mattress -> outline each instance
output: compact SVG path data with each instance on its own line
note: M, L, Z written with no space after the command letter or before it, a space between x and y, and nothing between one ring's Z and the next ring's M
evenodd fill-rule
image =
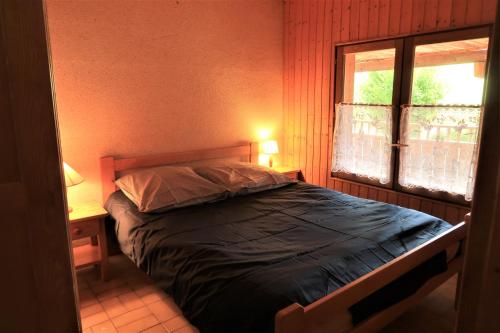
M274 317L277 311L295 302L305 306L366 274L452 227L447 222L427 214L393 205L355 197L302 182L277 189L156 214L140 213L132 202L120 192L113 193L104 206L116 221L116 233L122 251L153 279L157 285L171 295L189 320L203 332L233 332L236 326L239 332L272 332L274 328ZM393 304L414 291L429 278L447 269L445 251L379 293L359 303L351 309L353 322L360 321L373 312Z

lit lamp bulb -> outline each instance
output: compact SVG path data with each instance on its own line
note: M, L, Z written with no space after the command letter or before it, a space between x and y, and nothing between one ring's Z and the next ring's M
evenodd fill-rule
M267 155L269 156L269 167L272 168L273 166L273 160L272 156L279 153L278 144L276 140L269 140L262 143L262 152Z
M84 181L83 177L65 162L63 162L63 164L65 183L66 187L69 187L77 185L83 182ZM72 212L72 208L68 205L68 212Z

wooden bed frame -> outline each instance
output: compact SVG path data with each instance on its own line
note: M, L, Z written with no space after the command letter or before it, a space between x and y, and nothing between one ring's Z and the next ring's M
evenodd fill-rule
M275 317L275 333L338 332L376 332L396 318L410 307L454 275L458 273L460 278L463 265L463 250L469 222L465 221L454 226L449 230L373 271L363 276L328 295L305 307L295 303L279 311ZM440 252L458 246L458 253L448 263L447 271L431 278L415 293L396 304L376 313L357 325L350 324L351 316L348 309L359 301L395 280L399 277L428 260ZM128 158L105 157L101 158L101 176L103 195L103 201L116 190L114 180L123 172L132 169L215 159L223 159L236 158L253 163L257 162L258 152L258 144L249 142L235 146L194 151L170 153Z

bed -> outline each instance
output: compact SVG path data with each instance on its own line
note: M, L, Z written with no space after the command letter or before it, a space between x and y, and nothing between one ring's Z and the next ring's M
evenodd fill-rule
M203 332L297 332L361 332L376 331L453 275L461 271L463 257L458 245L465 240L466 224L451 225L433 216L396 206L355 197L304 183L292 184L282 188L228 199L219 202L183 208L160 214L141 214L131 201L115 189L114 180L125 171L136 168L213 159L238 158L254 162L257 153L254 144L243 144L235 147L133 158L104 157L101 161L103 192L107 208L116 221L117 236L123 252L152 277L156 284L174 297L188 319Z

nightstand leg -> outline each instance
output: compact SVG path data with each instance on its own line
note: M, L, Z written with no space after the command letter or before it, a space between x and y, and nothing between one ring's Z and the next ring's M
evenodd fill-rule
M108 259L107 242L105 228L105 223L104 219L101 219L99 237L99 241L101 257L100 269L101 273L101 279L105 282L108 278Z

